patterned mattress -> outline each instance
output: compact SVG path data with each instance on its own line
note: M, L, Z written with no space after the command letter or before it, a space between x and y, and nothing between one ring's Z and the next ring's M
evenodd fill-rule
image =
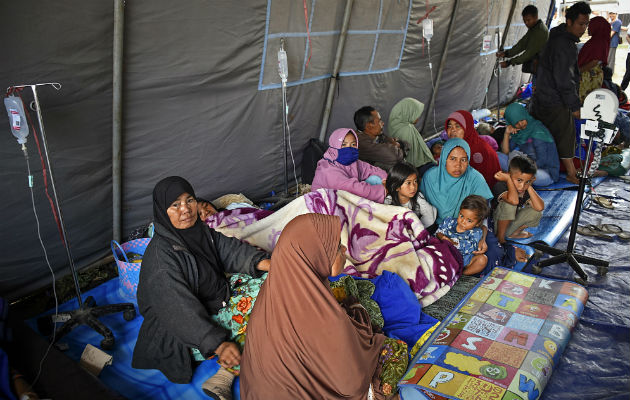
M522 399L533 400L539 398L551 374L570 338L572 330L577 323L588 297L588 293L584 287L572 282L552 280L497 267L468 294L414 357L406 374L400 382L400 393L403 400L420 399L494 399L503 400Z

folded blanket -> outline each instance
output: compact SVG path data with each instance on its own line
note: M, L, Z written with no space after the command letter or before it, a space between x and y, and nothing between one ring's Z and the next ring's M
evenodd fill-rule
M463 269L458 251L448 241L441 241L431 236L414 213L406 208L376 203L344 191L321 189L296 199L271 215L250 209L236 209L215 214L206 221L210 227L228 236L235 237L269 251L273 249L284 226L296 216L307 213L317 213L338 216L341 220L342 242L347 248L347 260L344 270L346 274L368 278L379 276L386 270L396 273L407 282L423 306L430 304L445 294L457 280Z

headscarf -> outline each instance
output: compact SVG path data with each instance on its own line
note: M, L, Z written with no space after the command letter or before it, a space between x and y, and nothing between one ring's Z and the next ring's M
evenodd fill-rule
M347 128L339 128L332 132L329 138L329 147L324 154L323 158L328 160L332 162L336 162L338 155L338 150L342 148L342 144L345 137L348 133L352 133L354 136L357 143L357 149L358 147L358 137L356 133L353 129Z
M194 190L188 181L178 176L170 176L157 183L153 191L153 205L154 221L158 223L180 240L181 244L194 256L197 263L199 286L207 289L197 294L212 313L218 311L223 300L229 297L229 287L223 271L221 270L218 256L208 229L198 217L194 225L186 229L178 229L173 226L167 213L167 209L181 194L186 193L196 198Z
M555 142L549 131L541 122L533 118L521 104L513 103L506 107L504 115L505 119L510 125L515 126L520 120L527 120L527 128L520 130L515 134L511 136L510 140L519 145L526 143L531 138L537 139L548 143Z
M421 115L424 109L424 104L415 99L407 97L401 100L391 109L387 125L389 135L395 138L403 140L409 144L410 148L406 155L405 160L414 166L418 167L434 160L431 152L420 133L415 127L414 123Z
M475 129L474 124L474 120L470 112L463 110L459 110L449 115L445 123L445 129L447 129L449 120L454 120L464 128L465 132L464 140L470 145L469 164L481 173L491 188L496 182L494 174L501 170L497 154L486 141L481 138Z
M447 140L443 147L438 166L432 168L426 172L421 181L420 190L431 204L437 208L438 214L437 223L441 223L447 217L456 217L463 199L469 195L476 194L481 196L490 200L493 196L489 188L482 175L469 165L465 172L459 177L454 177L449 174L446 169L446 165L447 159L453 149L457 147L463 148L470 159L470 148L465 140L457 138Z
M333 296L327 280L340 243L340 219L334 215L306 214L297 217L286 225L272 254L270 272L260 291L247 328L248 334L241 362L241 394L243 399L292 399L323 398L366 399L385 336L373 333L369 320L360 322L349 317Z
M610 48L611 32L611 25L606 19L600 16L596 16L590 20L588 27L588 33L591 37L582 47L578 55L578 66L581 67L589 62L593 60L598 60L602 62L602 65L607 65L608 61L608 56Z

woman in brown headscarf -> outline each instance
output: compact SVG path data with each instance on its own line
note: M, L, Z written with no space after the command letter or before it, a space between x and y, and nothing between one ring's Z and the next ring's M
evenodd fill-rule
M243 399L366 399L369 391L373 391L377 399L383 397L378 380L379 358L386 336L373 332L367 312L359 305L350 306L347 313L337 301L331 291L327 278L341 273L345 262L345 248L340 242L340 222L338 217L318 214L307 214L296 217L285 227L273 252L269 276L261 289L247 329L248 335L241 363L241 394Z

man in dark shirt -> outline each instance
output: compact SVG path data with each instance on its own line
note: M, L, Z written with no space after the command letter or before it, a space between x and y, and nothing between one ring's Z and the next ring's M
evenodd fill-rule
M579 182L573 160L575 152L576 133L574 118L580 118L580 111L581 103L578 93L580 74L577 62L577 49L576 44L587 29L591 8L584 2L577 2L566 11L566 23L551 29L547 44L540 57L537 70L537 87L533 94L532 107L532 116L540 121L547 127L554 138L560 159L567 172L567 181L575 184Z
M364 106L355 112L354 117L354 122L357 130L359 154L359 159L383 169L387 171L395 164L404 160L404 153L403 148L399 142L394 139L383 134L383 128L384 124L378 111L374 108L370 106Z
M526 34L510 49L497 52L497 57L506 57L511 59L501 62L501 67L505 68L511 65L522 65L523 72L535 74L539 54L542 50L547 41L549 33L543 21L538 18L538 9L532 5L527 5L522 12L522 18L524 23L528 29Z

